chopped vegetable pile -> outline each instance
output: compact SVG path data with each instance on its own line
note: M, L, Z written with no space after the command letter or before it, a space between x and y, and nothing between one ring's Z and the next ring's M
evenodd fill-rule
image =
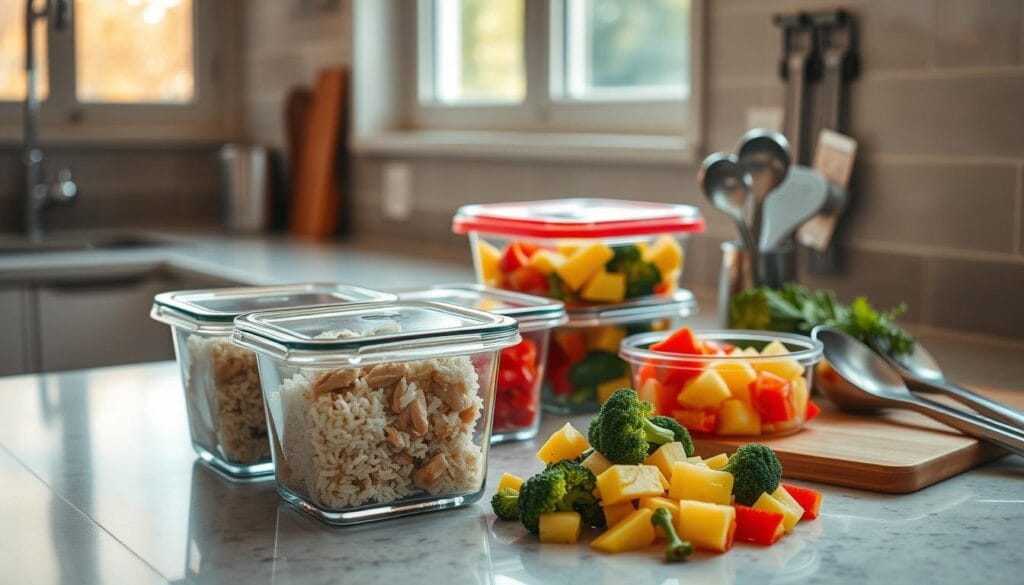
M568 422L551 436L536 454L547 468L526 480L505 472L491 503L499 520L519 521L543 543L577 544L584 529L605 529L590 542L591 548L609 554L648 548L661 538L665 543L662 555L667 563L686 561L696 549L719 554L731 549L735 541L768 546L792 531L799 521L816 519L820 513L821 493L781 482L782 467L773 450L762 444L741 445L731 457L723 453L707 459L695 456L688 432L671 418L653 416L654 405L639 398L634 389L621 388L612 395L589 425L590 442Z
M826 325L838 328L866 343L875 338L880 338L897 354L911 353L915 340L910 334L895 324L895 319L907 309L903 305L888 311L880 312L871 306L866 297L858 297L848 306L838 302L833 291L825 290L812 291L800 285L791 283L778 290L766 287L748 289L736 295L732 300L730 308L730 323L733 328L742 329L770 330L797 333L808 335L815 326Z

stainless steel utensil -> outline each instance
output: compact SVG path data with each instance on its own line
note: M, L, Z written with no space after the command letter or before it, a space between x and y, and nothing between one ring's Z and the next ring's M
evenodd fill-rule
M771 130L758 128L749 131L741 138L737 151L737 159L745 174L745 181L750 187L753 198L753 206L750 225L756 238L760 236L762 225L762 210L766 196L780 185L787 176L791 161L788 141L782 134Z
M757 251L756 241L747 223L747 212L751 204L751 193L745 177L735 156L722 153L713 153L704 160L698 176L698 180L706 196L716 208L734 220L744 245L750 250Z
M794 166L790 170L786 178L780 186L769 194L764 203L759 239L759 247L761 251L774 250L788 242L797 228L804 222L817 214L829 200L830 188L824 177L813 169L801 166Z
M913 410L964 433L998 445L1020 455L1024 455L1024 432L986 418L954 409L911 393L897 372L881 357L864 344L840 330L831 327L820 326L813 328L811 336L824 344L824 358L835 375L816 375L815 382L819 389L841 409L856 412L869 412L883 408L900 408Z
M1024 431L1024 413L978 394L946 379L935 359L920 342L915 343L914 351L909 354L893 354L890 350L889 344L882 338L871 339L871 346L891 365L895 368L903 380L912 390L946 395L982 414Z

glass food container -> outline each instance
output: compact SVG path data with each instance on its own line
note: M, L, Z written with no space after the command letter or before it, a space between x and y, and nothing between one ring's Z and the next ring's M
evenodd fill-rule
M483 493L499 352L521 341L515 319L441 302L400 301L381 303L269 311L241 316L235 320L234 343L256 352L268 414L277 488L284 499L307 513L329 523L350 524L459 506L478 500Z
M542 396L542 405L545 410L562 414L593 412L598 410L601 403L617 389L631 386L629 365L619 357L619 345L621 340L632 334L664 330L677 326L682 318L692 315L698 310L696 300L690 291L681 288L668 299L652 297L624 304L570 309L568 323L552 332L547 368Z
M491 437L491 444L530 439L537 434L540 422L540 395L547 358L548 344L552 328L565 324L568 319L563 303L551 299L490 288L475 284L443 285L424 290L398 292L400 300L431 300L448 302L511 317L517 320L523 341L519 344L502 350L498 369L493 429Z
M297 284L277 286L225 288L168 292L156 295L151 313L153 319L171 326L175 350L181 373L193 447L202 460L232 478L239 479L270 475L273 471L263 401L255 355L232 344L230 340L234 318L238 315L260 309L344 303L395 300L395 295L343 284Z
M469 235L478 282L493 287L563 300L567 307L595 304L619 304L639 297L656 296L668 299L677 290L684 266L684 249L690 234L704 231L704 221L698 209L692 206L589 198L463 206L453 218L453 232Z
M814 407L808 398L812 374L822 355L822 342L800 335L770 332L734 330L698 331L691 335L675 336L674 350L651 350L650 346L666 339L670 334L665 332L634 335L623 340L619 355L630 363L633 385L641 397L654 403L658 414L672 416L696 435L749 436L793 433L801 429Z

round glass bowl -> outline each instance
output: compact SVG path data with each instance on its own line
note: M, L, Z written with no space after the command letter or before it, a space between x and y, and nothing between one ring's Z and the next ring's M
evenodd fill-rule
M698 209L692 206L590 198L569 198L554 200L463 206L453 220L453 232L469 235L478 282L487 286L557 299L570 308L589 304L618 304L649 295L669 299L678 289L684 266L685 247L690 234L703 231L704 221Z
M822 342L799 335L759 331L727 330L693 331L700 354L651 350L650 346L677 334L665 332L634 335L622 340L619 355L630 364L632 385L641 397L654 403L657 414L671 416L697 435L734 436L753 436L791 433L800 430L808 417L809 394L814 367L822 357Z

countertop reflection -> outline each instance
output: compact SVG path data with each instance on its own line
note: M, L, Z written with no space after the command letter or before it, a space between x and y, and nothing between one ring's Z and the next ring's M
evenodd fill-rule
M719 583L858 582L999 583L1016 581L1024 532L1024 458L1010 457L911 495L889 496L824 486L826 511L818 521L804 523L777 545L766 549L740 545L724 556L700 554L686 565L664 565L658 548L614 556L598 555L586 546L540 545L515 523L496 522L485 501L460 509L346 528L327 527L281 502L271 482L232 483L196 461L189 444L182 392L174 363L159 363L48 375L0 379L0 483L4 497L0 512L0 581L22 583L232 583L261 584L408 582L438 584L593 583ZM535 441L492 448L488 477L492 487L502 471L526 475L539 469ZM546 435L567 419L547 416L541 434ZM583 428L588 416L572 422Z

